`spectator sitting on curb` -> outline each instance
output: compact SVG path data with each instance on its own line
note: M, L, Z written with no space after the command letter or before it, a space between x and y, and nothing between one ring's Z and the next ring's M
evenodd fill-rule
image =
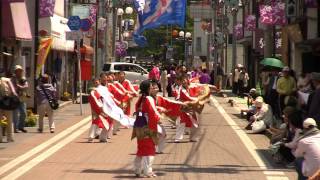
M271 125L273 121L273 114L270 105L266 104L261 96L258 96L255 101L256 113L250 118L250 122L249 123L246 127L245 129L247 130L251 130L251 133L260 133L264 131L271 126Z
M296 164L296 172L297 170L299 180L305 180L309 178L307 177L313 176L320 168L320 132L318 128L317 129L317 124L315 120L313 118L309 118L303 121L303 132L301 136L298 140L297 147L295 151L294 152L294 156L297 158L295 162Z
M241 109L241 110L240 114L242 118L244 114L245 112L246 114L248 122L250 118L250 117L255 114L256 109L254 105L254 103L255 99L259 96L256 90L257 89L252 88L249 92L249 94L244 94L248 97L247 102L248 108L246 109Z
M292 164L291 164L295 159L292 152L296 149L297 141L300 136L300 134L302 130L302 124L303 120L301 111L298 110L292 107L286 107L283 113L284 113L284 119L285 125L282 125L284 129L283 130L283 134L278 134L278 136L273 136L271 140L272 144L270 148L276 151L273 154L273 159L278 163L286 163L288 167L294 165Z

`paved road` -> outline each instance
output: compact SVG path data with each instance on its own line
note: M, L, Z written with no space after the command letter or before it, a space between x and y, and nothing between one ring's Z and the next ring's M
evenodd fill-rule
M41 134L35 133L37 128L29 129L30 133L17 135L15 144L0 144L0 178L12 180L10 179L63 179L67 180L90 179L129 179L134 178L132 174L132 163L136 149L136 142L130 140L131 129L121 129L120 133L107 143L87 143L88 128L90 124L89 108L85 105L85 116L78 116L78 105L70 105L56 112L57 124L57 132L53 134L47 133ZM267 162L270 158L265 150L268 145L267 138L263 135L253 135L247 136L241 129L246 123L236 116L238 110L227 105L226 99L216 97L217 102L214 107L208 106L204 109L202 117L201 137L199 142L191 143L187 141L187 135L185 142L177 144L173 143L174 130L170 128L169 124L165 123L168 135L166 147L163 154L155 156L154 170L158 175L157 179L235 179L251 180L274 179L297 179L295 174L292 170Z

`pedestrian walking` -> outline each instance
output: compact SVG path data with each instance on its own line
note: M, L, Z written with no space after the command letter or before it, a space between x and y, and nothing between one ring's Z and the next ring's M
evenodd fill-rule
M161 73L161 78L160 76L161 85L164 98L165 97L167 96L167 92L168 80L168 74L166 69L164 67Z
M208 74L206 69L202 69L202 71L200 75L199 82L202 84L209 84L211 79L209 75L210 74Z
M233 87L232 91L235 95L239 95L239 81L241 70L242 65L240 64L239 63L235 69L234 68L233 74L233 78L232 89Z
M27 114L26 111L27 111L27 107L26 103L27 99L29 96L27 92L27 90L29 86L27 81L25 77L24 76L24 71L22 67L23 66L17 65L16 64L14 72L14 76L11 79L11 81L20 100L20 102L17 108L18 109L15 109L13 113L14 127L14 132L17 133L20 131L26 133L27 131L24 127Z
M222 89L223 80L224 72L220 64L217 64L217 82L216 86L219 90L223 90Z
M56 90L50 82L49 84L49 75L45 74L43 75L42 75L40 84L39 84L36 89L37 91L36 97L37 95L37 103L39 118L39 125L38 132L41 133L43 132L43 120L46 114L47 114L49 121L49 125L50 133L54 133L55 129L55 126L53 116L53 110L49 103L50 98L55 99L56 97Z
M157 64L159 63L155 64L149 73L149 75L148 75L150 80L152 80L156 81L160 90L161 90L161 86L159 80L160 82L160 73L159 64Z
M12 119L13 114L13 110L16 109L17 105L19 102L19 100L15 91L14 87L9 78L1 77L0 78L0 116L2 119L4 115L7 123L7 125L5 129L6 130L6 134L7 142L12 142L14 141L13 136L13 117ZM2 142L2 135L3 133L1 129L0 142ZM4 103L5 100L8 103Z

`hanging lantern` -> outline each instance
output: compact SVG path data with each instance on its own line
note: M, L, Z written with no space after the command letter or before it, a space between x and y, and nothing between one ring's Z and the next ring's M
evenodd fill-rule
M179 36L178 35L178 31L177 30L173 30L172 32L172 36L175 37Z
M207 30L209 26L207 22L203 22L201 25L201 29L205 31Z

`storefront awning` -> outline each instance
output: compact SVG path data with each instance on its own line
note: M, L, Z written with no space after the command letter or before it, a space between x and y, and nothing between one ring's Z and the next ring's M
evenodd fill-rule
M25 2L24 1L20 2L1 1L2 5L1 13L2 23L2 27L6 27L2 29L2 37L6 38L10 38L20 40L28 40L26 41L32 40L32 35L30 27L29 19Z
M50 47L54 50L63 51L73 52L74 50L74 41L68 40L66 40L66 32L70 31L70 30L67 25L67 19L58 15L54 14L52 17L48 17L39 19L39 31L43 30L47 32L48 34L52 36L53 40L52 47Z

